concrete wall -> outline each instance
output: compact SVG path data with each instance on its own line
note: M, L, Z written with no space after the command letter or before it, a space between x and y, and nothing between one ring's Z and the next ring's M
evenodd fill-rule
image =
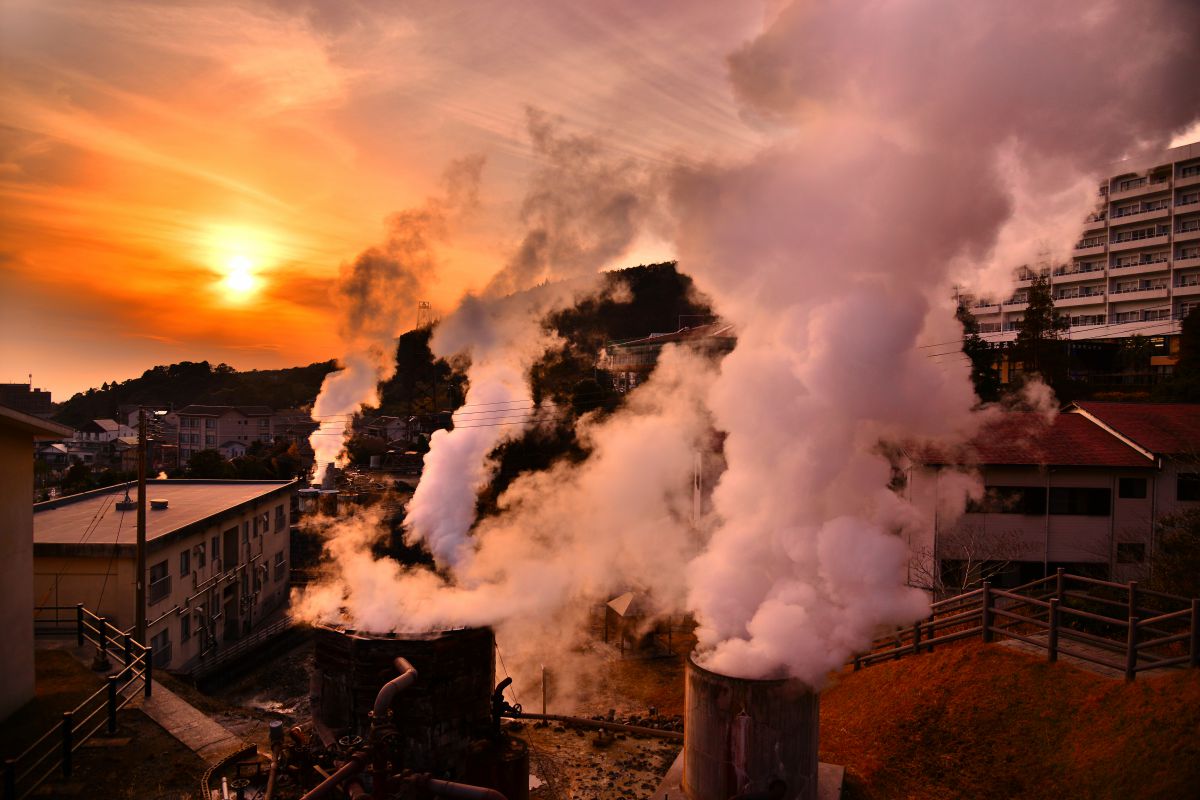
M3 644L0 655L0 720L5 718L34 696L33 588L32 577L32 502L33 480L31 436L27 433L19 433L0 427L0 640Z

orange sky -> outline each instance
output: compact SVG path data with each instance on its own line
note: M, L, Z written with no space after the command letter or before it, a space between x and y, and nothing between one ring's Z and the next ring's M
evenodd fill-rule
M288 366L336 356L341 352L328 294L340 264L380 239L387 214L422 202L450 159L475 152L487 156L480 211L444 254L440 280L429 298L444 309L466 288L480 285L504 260L519 233L513 223L531 162L523 128L527 105L561 116L571 129L606 136L614 150L651 161L728 156L765 136L739 119L725 75L725 55L761 27L766 2L737 4L618 0L577 4L554 2L269 3L27 2L0 0L0 303L0 380L24 380L28 373L59 400L82 388L138 375L151 365L187 359L225 361L241 368ZM668 247L649 242L626 255L630 262L671 255Z

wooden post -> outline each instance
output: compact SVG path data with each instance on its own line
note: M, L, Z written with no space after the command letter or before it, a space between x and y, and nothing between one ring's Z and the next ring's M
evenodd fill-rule
M1128 618L1132 619L1138 616L1137 602L1138 602L1138 581L1128 581Z
M1051 598L1049 601L1049 621L1048 644L1048 661L1052 663L1057 662L1060 617L1059 604L1060 602L1058 598Z
M132 636L128 633L124 633L123 638L124 664L127 668L131 666L132 662Z
M77 630L77 644L79 647L83 647L85 642L84 621L84 607L82 603L78 603L76 606Z
M116 675L109 675L107 681L107 732L111 735L117 733L117 700L118 696L117 685L121 679Z
M934 653L934 645L933 640L936 636L936 631L934 627L935 618L935 614L931 613L928 619L929 626L928 635L928 640L926 646L926 652L930 653Z
M1125 677L1126 682L1130 682L1134 681L1136 676L1137 656L1137 638L1138 634L1137 630L1139 621L1138 617L1134 616L1128 620L1128 630L1126 656Z
M855 672L861 669L861 664L860 655L856 654L853 660L853 668Z
M547 695L546 672L544 664L541 667L541 691L542 697L541 712L543 716L547 713Z
M100 642L99 640L100 653L99 653L101 661L108 662L107 654L108 636L107 628L108 626L107 617L101 616L99 619L99 632Z
M1064 575L1065 569L1061 567L1056 568L1055 585L1055 591L1054 598L1061 601L1063 596L1064 586Z
M148 646L143 652L144 690L144 696L147 698L151 697L152 692L153 648Z
M985 643L989 643L993 641L992 627L992 598L990 581L984 581L982 585L982 599L981 616L982 638Z
M1190 656L1190 666L1194 668L1200 668L1200 599L1191 599L1191 606L1190 635L1190 648L1189 652Z
M919 655L921 651L921 623L919 621L913 624L913 636L912 651L914 655Z
M65 711L62 716L61 732L62 758L61 770L63 777L71 777L71 761L73 746L73 712Z

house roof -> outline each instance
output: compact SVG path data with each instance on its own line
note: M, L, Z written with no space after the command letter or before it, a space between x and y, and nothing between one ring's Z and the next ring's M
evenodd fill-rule
M115 432L119 431L120 426L117 421L110 419L96 419L86 423L79 429L85 431L92 431Z
M1042 414L1030 412L1008 412L999 415L987 423L968 444L951 450L928 447L917 459L932 464L971 464L1001 466L1100 467L1149 468L1155 466L1153 460L1086 418L1079 414L1060 413L1049 423Z
M652 333L649 337L610 343L607 347L614 348L624 348L645 345L652 345L659 346L674 342L699 340L707 338L719 338L730 339L734 338L733 324L720 322L684 328L670 333Z
M208 416L219 417L231 412L236 412L248 417L259 416L270 416L274 413L272 409L266 406L256 405L239 406L191 404L175 412L180 415L197 416Z
M8 407L0 404L0 429L30 436L34 441L55 440L69 437L74 433L70 427L42 419Z
M1168 403L1135 403L1080 401L1068 408L1079 416L1090 417L1148 451L1161 455L1200 454L1200 404Z
M106 552L111 553L113 544L134 546L136 539L136 511L120 511L116 506L128 490L132 498L137 493L135 484L121 484L33 505L33 535L35 547L69 546L80 551L108 546ZM207 527L229 511L240 513L245 507L298 483L291 481L184 480L148 480L148 498L168 500L168 507L163 510L150 510L147 514L147 541L153 541L197 524Z

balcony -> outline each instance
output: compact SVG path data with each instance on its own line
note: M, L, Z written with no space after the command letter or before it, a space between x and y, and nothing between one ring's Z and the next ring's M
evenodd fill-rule
M1052 280L1053 285L1060 285L1078 281L1098 278L1104 276L1104 266L1087 269L1065 270L1055 274Z
M1196 185L1200 185L1200 173L1191 175L1175 177L1175 187L1183 187Z
M1069 297L1055 298L1054 305L1061 308L1081 306L1086 305L1103 304L1105 301L1105 295L1103 291L1094 294Z
M1131 239L1120 241L1110 241L1109 248L1111 252L1117 252L1129 250L1137 248L1158 245L1166 245L1168 241L1168 234L1164 234Z
M1183 278L1173 286L1173 295L1177 297L1182 296L1191 296L1200 295L1200 275L1191 275Z
M1085 240L1076 244L1074 251L1074 256L1079 257L1084 257L1103 254L1107 244L1102 240L1098 242Z
M1177 269L1182 269L1192 267L1200 267L1200 255L1174 259L1173 266Z
M1189 220L1181 224L1175 229L1174 236L1175 241L1184 241L1200 239L1200 219L1195 220Z
M1107 212L1100 212L1088 215L1084 222L1084 231L1096 231L1104 228L1107 223Z
M1110 295L1113 302L1120 301L1149 299L1166 298L1168 293L1168 287L1164 285L1160 286L1144 286L1125 288L1115 288L1111 290Z
M1135 213L1124 213L1126 214L1113 213L1110 218L1110 225L1121 225L1131 223L1145 222L1166 217L1170 212L1170 205L1168 204L1156 209L1139 211Z
M1110 274L1116 276L1136 275L1141 274L1159 272L1168 270L1171 267L1170 260L1165 257L1157 261L1138 262L1130 264L1113 264L1110 268Z
M1161 178L1153 181L1143 178L1140 182L1123 189L1121 187L1122 182L1118 182L1110 189L1109 200L1117 200L1167 190L1172 186L1169 178Z

